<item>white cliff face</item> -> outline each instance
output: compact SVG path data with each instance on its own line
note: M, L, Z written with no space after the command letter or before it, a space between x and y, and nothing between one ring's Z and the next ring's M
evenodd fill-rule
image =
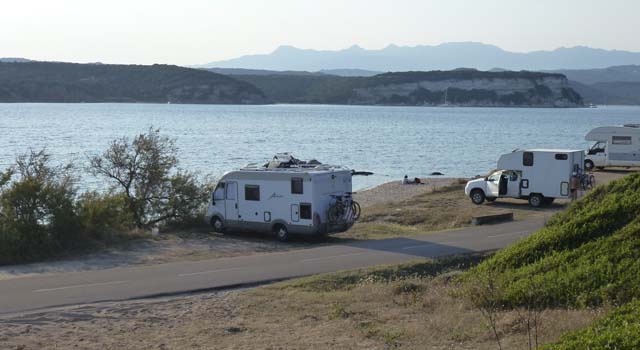
M511 79L503 78L490 78L459 80L424 81L417 82L383 85L354 89L354 94L351 99L352 103L373 104L440 104L445 102L445 91L448 96L446 103L469 106L495 106L524 105L570 107L579 105L574 101L569 101L563 94L563 89L569 88L566 78L556 77L545 77L536 79L515 78ZM428 90L431 95L424 103L420 103L420 98L414 96L420 91ZM510 97L515 95L524 96L524 100ZM484 92L484 95L476 93L470 93L474 90ZM536 93L536 88L544 93ZM466 91L458 91L457 98L455 89ZM495 96L490 98L485 95ZM440 101L439 95L443 96ZM405 103L401 102L410 99Z

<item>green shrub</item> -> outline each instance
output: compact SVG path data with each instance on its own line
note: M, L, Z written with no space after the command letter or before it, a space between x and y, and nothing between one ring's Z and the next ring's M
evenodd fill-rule
M97 192L87 192L80 196L78 203L78 211L83 230L88 237L95 240L110 240L119 235L130 230L134 225L133 219L126 207L126 201L123 195L108 193L104 194Z
M32 151L17 158L15 167L3 175L3 184L0 194L0 224L3 255L0 258L0 263L34 260L51 256L60 251L73 249L83 244L81 225L76 212L74 179L71 166L50 166L49 155L42 151L36 152Z
M597 321L591 326L585 329L570 333L562 337L557 343L546 346L546 349L561 350L581 350L585 349L594 350L633 350L640 349L640 301L634 301L618 308L602 319Z

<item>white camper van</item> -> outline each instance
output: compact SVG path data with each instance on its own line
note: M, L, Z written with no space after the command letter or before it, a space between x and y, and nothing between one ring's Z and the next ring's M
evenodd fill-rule
M285 153L276 155L272 161L263 166L250 165L239 170L229 172L222 176L215 189L208 207L206 219L213 227L216 232L223 232L227 230L235 230L274 233L279 240L286 241L290 234L324 235L334 232L343 232L350 228L360 215L360 207L352 198L352 170L339 166L324 165L317 162L302 162Z
M555 198L570 198L570 182L573 175L581 173L584 160L584 152L577 150L529 149L531 150L518 150L501 156L498 161L497 170L486 177L469 181L465 188L465 192L475 204L482 204L485 200L493 201L499 198L510 198L527 199L533 208L551 204Z
M603 168L609 166L622 166L626 167L633 166L640 166L640 125L636 124L627 124L623 126L607 126L595 128L588 133L584 138L588 141L595 141L594 145L588 150L585 159L585 169L590 170L594 168Z

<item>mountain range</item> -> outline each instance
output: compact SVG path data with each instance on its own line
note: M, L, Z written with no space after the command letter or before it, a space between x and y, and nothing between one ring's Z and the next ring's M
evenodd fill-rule
M402 46L390 45L380 50L368 50L355 45L349 48L337 51L302 49L291 46L281 46L271 53L265 54L249 55L222 61L211 62L199 67L234 68L276 70L314 71L344 69L357 69L375 71L417 71L448 70L464 67L488 70L497 67L509 70L592 69L612 66L640 64L640 52L600 49L581 46L566 48L560 48L550 51L535 51L524 53L506 51L496 46L474 42L454 42L437 45Z

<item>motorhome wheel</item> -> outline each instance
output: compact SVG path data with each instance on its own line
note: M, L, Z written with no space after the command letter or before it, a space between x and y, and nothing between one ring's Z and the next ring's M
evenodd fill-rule
M542 206L543 202L544 199L542 195L538 194L532 194L529 198L529 204L533 207L537 208L541 206Z
M482 190L476 189L471 192L471 199L474 204L478 205L482 204L485 200L485 198L486 198L484 193Z
M218 217L213 217L211 220L211 224L214 230L214 232L221 233L225 232L224 231L224 226L222 220Z
M276 225L276 226L274 229L275 235L276 233L276 237L279 241L283 242L288 240L289 236L287 228L283 225Z
M591 171L594 167L594 162L588 159L589 160L585 160L584 166L587 171Z
M554 202L555 198L545 197L543 200L544 205L548 206L552 204Z

